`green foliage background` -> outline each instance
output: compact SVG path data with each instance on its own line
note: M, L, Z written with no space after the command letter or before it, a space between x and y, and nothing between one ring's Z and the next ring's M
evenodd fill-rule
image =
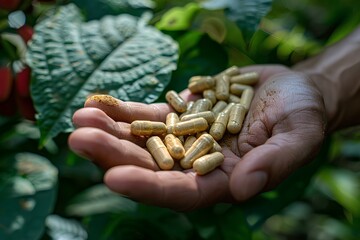
M237 205L223 204L187 213L181 213L162 208L144 205L110 192L102 183L103 172L91 163L73 154L67 147L67 132L72 131L71 112L82 106L85 96L93 92L105 92L127 100L134 100L147 102L164 100L164 92L170 89L180 91L187 87L187 80L194 75L213 75L232 65L245 66L250 64L277 63L290 66L315 54L349 34L360 22L360 5L357 0L335 1L312 0L238 1L231 0L211 1L140 0L134 1L99 0L95 1L75 0L36 5L35 10L26 20L36 27L34 38L28 49L27 62L33 69L31 88L36 109L51 120L45 124L40 114L36 123L25 121L20 117L0 118L0 239L218 239L360 239L360 188L359 183L360 135L357 129L340 132L328 137L316 159L310 164L295 173L275 190L261 195L246 203ZM107 48L95 32L88 32L90 52L97 61L97 66L87 68L86 61L80 55L64 56L61 46L76 50L77 34L97 25L109 26L114 25L114 17L121 14L133 15L124 34L131 46L123 44L121 34L113 35L119 41ZM138 33L142 37L156 36L150 39L165 44L158 48L155 57L162 64L160 69L142 67L149 57L146 47L142 52L130 50L141 46L135 39ZM147 86L152 98L147 99L125 94L138 90L140 86ZM135 67L140 66L138 71L125 81L117 75ZM56 86L49 95L54 101L44 101L42 91L51 87L55 78ZM72 70L60 68L67 64L81 63L83 68ZM114 75L99 74L95 81L91 79L91 74L103 71L111 71ZM42 72L44 64L50 64L54 73ZM61 11L63 4L77 10ZM12 60L25 62L25 57L21 56ZM57 103L53 95L61 93L61 97ZM130 61L124 61L129 54L135 57ZM70 96L64 94L74 90L78 93ZM68 106L69 111L62 111L62 105ZM115 78L124 84L109 81ZM6 13L0 13L5 22ZM108 51L104 61L103 51Z

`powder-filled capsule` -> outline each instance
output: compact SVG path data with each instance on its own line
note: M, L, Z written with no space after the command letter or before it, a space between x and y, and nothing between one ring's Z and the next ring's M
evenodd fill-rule
M166 123L153 121L140 120L136 120L132 122L130 127L131 131L132 134L140 136L144 136L161 135L166 133L167 132L167 128L165 124Z
M218 114L214 122L211 127L209 132L212 137L217 141L221 139L225 133L226 129L227 129L227 125L229 117L229 112L222 112Z
M254 89L250 87L250 88L245 89L241 96L241 99L240 104L244 106L247 111L248 111L254 95Z
M209 99L212 103L213 106L217 101L216 94L215 96L215 91L211 89L206 89L208 90L204 90L203 93L203 98Z
M200 132L206 130L208 127L208 123L206 119L202 118L197 118L193 119L175 124L173 130L173 134L178 136L185 135L190 135L195 134L198 132Z
M195 76L189 79L188 89L193 93L198 93L202 92L207 89L209 89L215 86L215 80L213 77L209 76Z
M172 134L167 134L164 139L165 146L167 147L168 151L173 158L176 159L180 159L184 157L185 151L185 150L180 139Z
M215 116L226 108L227 104L228 106L227 102L223 101L221 101L221 100L217 102L211 110L215 115Z
M239 104L235 104L232 109L230 113L227 125L227 129L230 133L235 134L239 133L242 127L243 122L247 111L243 105Z
M232 66L219 73L214 77L219 77L223 75L228 75L229 77L237 75L241 74L240 73L239 68L236 66Z
M166 93L165 97L168 102L176 111L181 113L186 111L187 107L187 105L184 99L176 92L172 90Z
M210 124L212 124L214 122L215 118L215 116L213 112L211 111L202 111L204 112L200 112L186 115L181 118L181 121L187 121L192 119L201 117L205 118L208 122Z
M247 85L234 83L230 85L230 93L235 94L233 95L241 96L245 89L253 88Z
M247 73L243 73L239 75L235 76L232 76L230 79L230 83L236 83L248 85L253 85L257 83L259 79L259 74L256 72L249 72Z
M221 165L224 161L224 156L222 153L218 152L214 152L214 153L207 154L201 157L194 161L193 166L194 171L199 175L204 175L212 171L217 167Z
M223 76L216 78L216 83L215 94L217 99L220 100L227 101L229 96L230 88L230 80L229 76L225 75L221 75Z
M157 163L160 169L164 170L168 170L172 169L174 165L174 161L163 142L162 141L158 136L153 136L148 139L146 143L147 148Z
M172 112L167 114L166 119L167 133L173 133L173 131L174 125L180 121L178 115L176 113Z
M190 112L190 114L197 113L205 111L211 110L212 106L212 102L209 99L204 98L196 100Z
M184 146L185 152L191 147L196 140L197 138L194 136L188 136L185 141Z

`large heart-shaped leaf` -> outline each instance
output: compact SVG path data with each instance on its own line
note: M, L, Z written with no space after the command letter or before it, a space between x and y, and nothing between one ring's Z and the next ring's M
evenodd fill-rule
M71 3L56 10L35 27L35 33L29 47L27 55L27 62L31 66L33 74L31 89L33 100L38 113L37 119L41 132L40 144L62 132L68 132L73 129L71 118L74 111L83 106L84 101L91 93L107 93L119 99L136 101L149 103L155 101L170 81L171 73L176 67L176 63L178 56L178 46L173 40L156 29L145 24L143 20L129 15L107 16L98 21L83 22L78 8Z

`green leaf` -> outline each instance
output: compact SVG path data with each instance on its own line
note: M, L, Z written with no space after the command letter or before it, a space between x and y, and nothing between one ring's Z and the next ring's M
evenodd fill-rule
M32 67L33 78L31 86L32 97L37 111L37 122L41 131L41 145L61 132L68 132L73 130L71 119L73 113L83 106L84 102L89 95L95 93L106 93L123 100L129 100L149 103L155 101L162 92L169 82L172 70L176 69L177 54L178 48L176 43L169 37L150 26L146 26L143 20L129 15L107 16L98 21L83 22L79 10L71 4L58 9L35 27L35 33L27 53L27 62Z
M37 239L42 235L44 228L44 223L45 219L52 210L56 199L57 169L46 159L37 155L29 153L19 153L4 159L3 165L7 165L7 172L2 171L0 177L1 182L0 189L0 239Z
M47 234L51 237L52 240L62 240L66 239L79 240L86 240L88 236L87 233L80 223L76 221L76 220L63 218L59 216L55 215L49 215L46 219Z
M73 199L69 205L66 210L69 215L80 216L87 216L104 213L111 212L134 212L137 207L137 203L111 191L103 184L99 184L91 187Z

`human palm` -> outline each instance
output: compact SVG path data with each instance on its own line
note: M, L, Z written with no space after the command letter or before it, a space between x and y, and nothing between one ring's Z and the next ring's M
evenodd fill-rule
M129 103L118 100L104 101L97 101L95 97L85 103L85 108L78 110L73 117L74 124L78 127L71 135L69 139L69 145L77 153L89 159L106 170L104 180L108 187L114 191L141 202L170 208L181 211L194 209L211 205L220 202L241 202L263 191L269 190L285 179L289 174L313 158L324 138L325 124L325 111L322 96L312 81L305 76L280 66L254 66L241 69L242 72L255 71L260 72L260 81L256 88L256 93L240 134L236 135L226 135L219 142L222 146L225 159L223 164L212 172L204 176L197 176L193 170L176 170L168 171L160 170L150 154L145 148L145 138L135 136L130 133L130 122L139 119L145 119L155 121L165 121L166 115L173 109L167 104L155 104ZM199 97L184 91L181 96L188 100Z

